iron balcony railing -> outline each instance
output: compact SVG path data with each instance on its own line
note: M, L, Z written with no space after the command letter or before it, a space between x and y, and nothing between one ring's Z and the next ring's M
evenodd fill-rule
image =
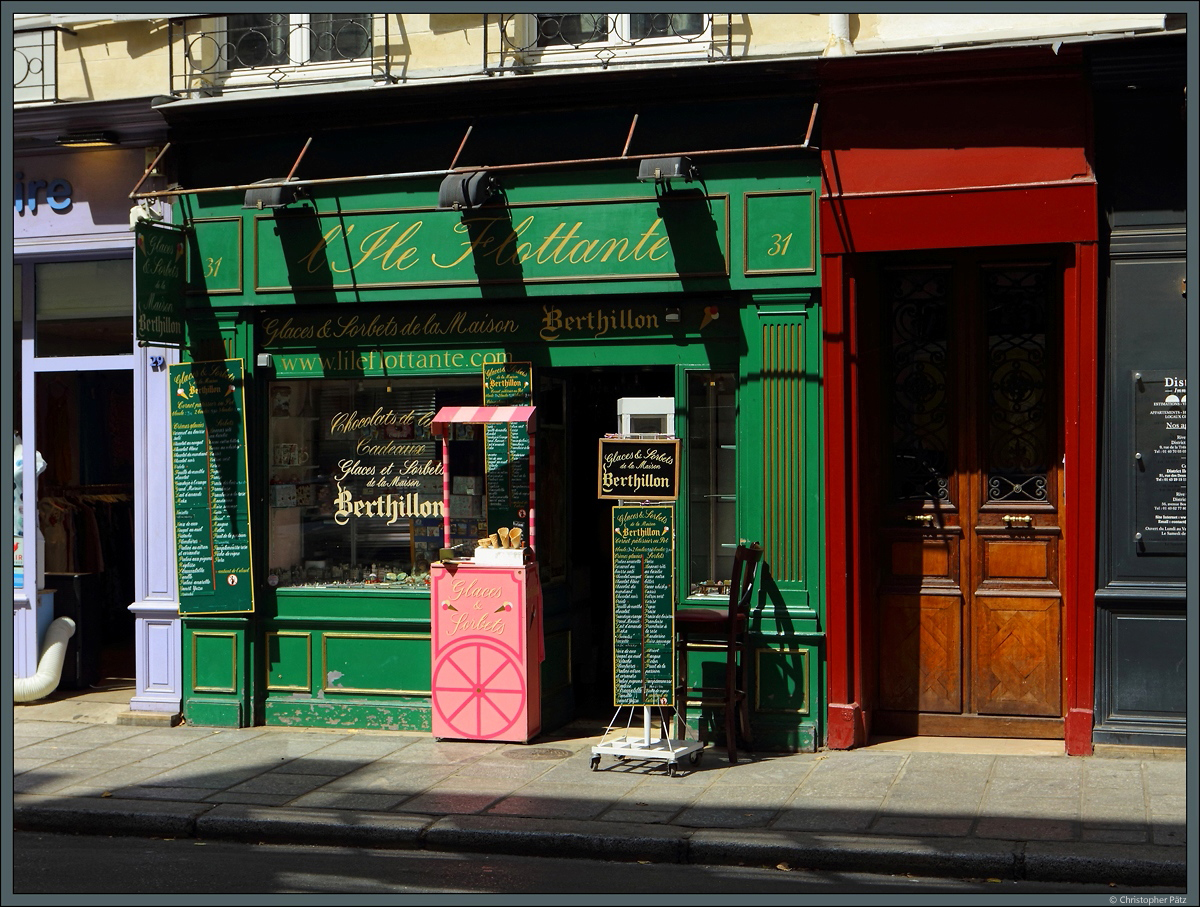
M484 15L484 71L490 74L507 71L528 72L559 68L602 67L626 63L633 64L703 59L709 61L730 59L732 55L732 16L697 13L631 13L609 14L557 13L517 13L494 16ZM718 20L723 20L723 36L717 34Z
M170 20L169 41L171 95L178 97L212 97L235 91L354 80L393 81L388 14L335 13L331 14L277 14L229 14L222 16L189 17Z
M232 91L353 80L404 82L420 60L413 57L400 14L257 14L183 17L170 20L170 91L176 97L216 97ZM463 74L528 73L558 69L705 60L726 60L732 58L732 15L685 13L557 14L525 13L479 16L481 41L464 44ZM470 46L483 47L478 71L469 62Z

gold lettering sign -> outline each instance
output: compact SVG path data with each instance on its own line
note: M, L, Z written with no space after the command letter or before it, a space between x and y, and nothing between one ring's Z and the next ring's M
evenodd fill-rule
M466 213L432 212L425 208L338 213L294 213L255 218L255 289L261 291L356 289L432 284L514 283L571 280L654 279L680 276L729 278L729 196L715 195L679 202L647 198L563 202L558 204L511 204L503 208Z

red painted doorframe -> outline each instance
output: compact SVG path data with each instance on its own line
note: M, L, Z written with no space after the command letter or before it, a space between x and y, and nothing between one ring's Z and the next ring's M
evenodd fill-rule
M1072 245L1063 276L1065 493L1067 501L1063 642L1066 751L1074 755L1091 753L1093 698L1097 411L1097 218L1095 184L1088 182L901 195L822 198L826 472L826 540L828 647L828 746L846 749L866 742L872 704L866 657L871 650L864 592L859 570L863 531L858 463L859 374L856 335L858 304L854 271L857 255L868 252L1054 243Z

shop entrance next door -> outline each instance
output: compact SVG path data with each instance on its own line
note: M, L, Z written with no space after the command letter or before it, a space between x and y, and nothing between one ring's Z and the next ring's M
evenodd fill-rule
M1061 268L1055 260L1010 251L1006 257L957 254L884 262L862 280L862 476L869 534L866 553L873 568L876 697L872 721L873 733L969 736L1061 737L1063 732L1062 585L1062 459L1060 435Z

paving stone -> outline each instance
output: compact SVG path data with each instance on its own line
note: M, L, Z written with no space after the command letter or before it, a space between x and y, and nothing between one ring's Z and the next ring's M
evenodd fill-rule
M608 799L590 798L582 795L572 784L540 785L526 794L523 789L503 798L485 811L489 814L532 817L536 818L593 819L610 806Z
M461 742L440 742L429 739L421 739L400 751L382 758L387 760L400 759L431 764L460 764L474 761L497 750L500 744Z
M769 824L780 811L775 809L762 809L738 807L705 807L693 806L684 810L672 821L673 825L702 828L757 828Z
M294 799L291 795L285 794L252 793L248 792L242 793L236 793L228 791L217 791L204 798L205 802L221 803L244 804L264 806L284 806Z
M678 811L669 810L621 808L610 808L597 817L602 821L653 824L669 824Z
M774 829L804 831L827 831L835 833L855 833L868 831L875 819L878 812L868 804L858 808L844 803L840 806L834 804L810 808L791 805L780 811L769 827Z
M228 789L227 793L258 793L286 795L295 797L316 789L333 780L335 776L323 775L309 775L269 772L236 785Z
M113 791L113 797L117 799L157 800L174 801L203 801L212 794L212 790L201 788L171 787L155 787L143 785L133 785L128 787L118 789Z
M297 807L348 810L383 811L389 810L408 799L408 795L376 793L363 793L348 791L331 791L323 788L302 795L290 801L289 807Z
M405 737L390 733L386 734L355 735L335 741L322 748L316 755L325 758L336 758L344 756L356 756L378 758L391 756L399 753L413 744L420 738L414 737Z
M1150 836L1148 828L1141 828L1126 826L1106 827L1096 827L1085 822L1080 831L1080 841L1119 844L1140 844L1148 842Z
M1064 819L1047 819L1038 817L988 816L979 818L975 826L974 836L981 838L995 838L1009 840L1072 840L1078 838L1079 826L1077 822Z
M416 813L440 815L477 814L483 812L499 799L499 795L486 793L471 793L458 790L445 789L435 792L431 791L416 796L397 807L397 810L406 813Z
M738 787L787 785L793 787L803 782L813 770L817 763L815 759L806 760L801 757L765 757L760 761L741 763L728 769L714 782L715 786L734 785ZM701 760L707 760L707 754Z
M900 815L891 814L878 816L868 829L874 833L889 835L929 836L942 837L963 837L969 834L975 820L973 816L909 815Z
M372 764L374 760L368 757L351 755L341 756L305 756L274 767L270 771L277 773L341 775L361 769Z

